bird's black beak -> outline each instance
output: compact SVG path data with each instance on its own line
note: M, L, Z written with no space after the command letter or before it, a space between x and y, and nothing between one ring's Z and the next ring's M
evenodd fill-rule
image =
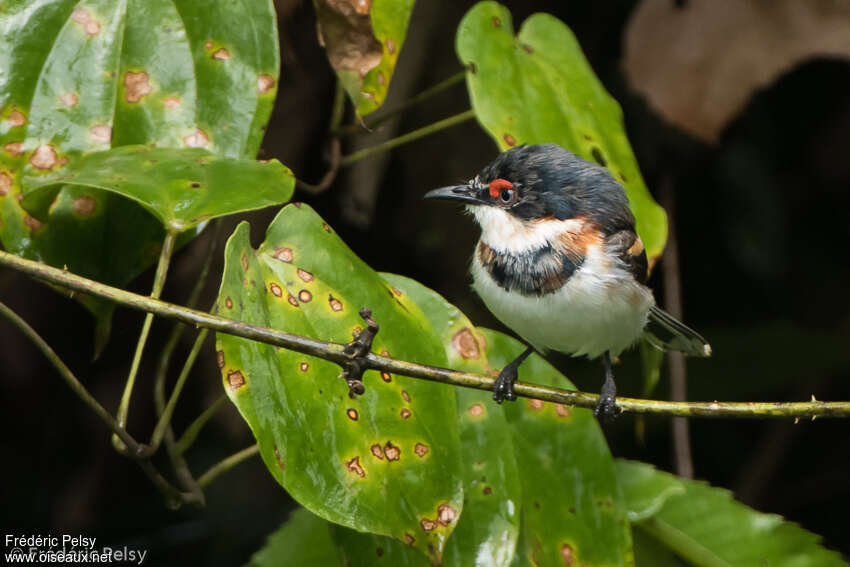
M424 195L423 199L435 199L450 200L476 204L485 204L478 196L478 192L472 185L458 185L445 187L433 190Z

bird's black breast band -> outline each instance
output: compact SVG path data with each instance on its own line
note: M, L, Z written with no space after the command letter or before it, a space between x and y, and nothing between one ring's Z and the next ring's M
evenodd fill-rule
M572 259L549 243L538 248L520 253L512 253L496 251L482 241L478 243L477 254L481 264L497 285L506 290L528 296L542 296L558 291L583 263L583 258Z

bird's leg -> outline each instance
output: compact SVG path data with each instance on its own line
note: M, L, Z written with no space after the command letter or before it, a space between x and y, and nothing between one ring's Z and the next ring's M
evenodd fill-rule
M606 420L610 420L617 416L618 411L615 400L616 396L616 388L609 351L606 351L603 355L603 362L605 369L605 380L602 387L599 400L593 414Z
M502 369L494 384L493 393L493 399L500 404L506 399L510 401L516 400L516 395L514 392L513 387L518 375L518 368L527 357L534 351L533 347L527 347L525 351Z

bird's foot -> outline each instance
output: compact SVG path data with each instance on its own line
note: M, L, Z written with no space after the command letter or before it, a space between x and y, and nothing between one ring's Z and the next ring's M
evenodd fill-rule
M354 398L365 393L365 387L362 381L362 373L366 370L365 359L371 351L373 340L379 329L379 325L371 318L371 310L364 308L359 311L361 317L368 326L355 336L353 341L345 346L344 351L349 359L342 364L343 370L341 377L346 381L349 391L349 398Z
M605 366L605 380L601 389L600 396L594 411L594 416L605 422L610 422L614 420L620 412L616 402L616 394L617 392L615 383L609 354L606 352L603 357L603 362Z
M513 388L518 376L517 366L512 363L503 368L496 380L493 389L493 399L500 404L506 399L512 401L516 401L516 395Z

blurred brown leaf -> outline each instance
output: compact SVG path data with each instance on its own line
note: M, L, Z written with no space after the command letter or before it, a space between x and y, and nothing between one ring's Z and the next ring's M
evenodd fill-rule
M382 58L382 44L375 38L370 17L371 0L315 0L319 40L325 48L332 67L337 71L353 71L362 77L379 64Z
M649 102L665 119L693 135L710 142L716 141L724 128L744 107L755 92L805 60L819 56L850 57L850 2L842 0L697 0L676 3L671 0L644 0L635 10L625 30L625 72L632 87L647 98Z

